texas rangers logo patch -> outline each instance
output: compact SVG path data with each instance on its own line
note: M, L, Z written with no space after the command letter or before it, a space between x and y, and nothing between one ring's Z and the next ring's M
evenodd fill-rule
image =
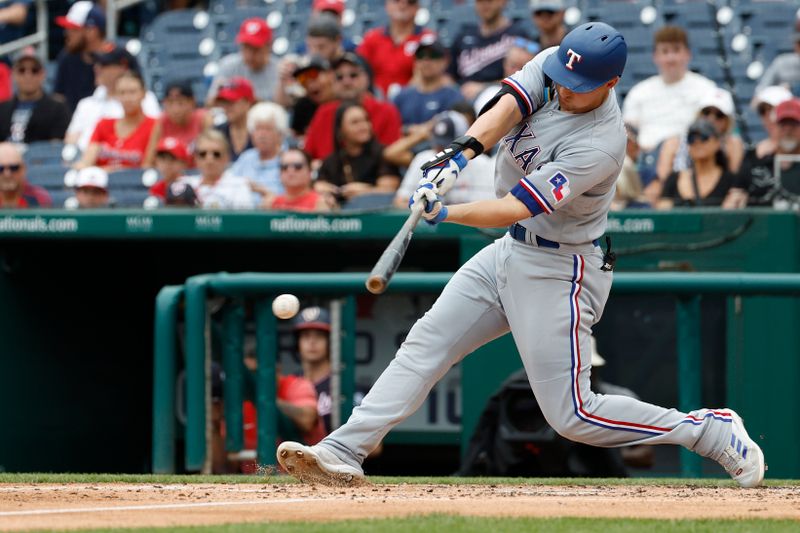
M556 203L560 202L570 194L569 179L560 172L558 172L547 180L552 185L551 192Z

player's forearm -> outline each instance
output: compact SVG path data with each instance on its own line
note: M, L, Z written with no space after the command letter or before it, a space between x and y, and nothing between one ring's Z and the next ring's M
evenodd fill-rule
M447 206L448 215L445 221L469 226L483 228L492 228L505 227L531 216L530 212L524 204L509 193L504 198L478 201L464 204L459 204Z
M505 94L500 99L489 111L479 117L467 131L467 135L471 136L478 140L486 149L493 146L519 122L523 118L516 101L513 96L509 94ZM469 160L474 156L473 150L465 149L464 154Z

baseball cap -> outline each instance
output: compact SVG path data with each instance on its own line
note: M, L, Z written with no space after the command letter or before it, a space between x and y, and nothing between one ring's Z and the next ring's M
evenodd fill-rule
M447 53L447 49L432 35L426 34L420 41L414 55L417 59L426 54L430 57L439 58L445 57Z
M792 120L800 122L800 99L796 98L792 98L777 105L775 112L776 121L779 122L783 120Z
M756 93L752 102L751 107L756 110L760 104L765 103L773 107L787 100L790 100L793 96L791 92L786 87L779 85L772 86L768 86Z
M627 57L627 45L622 34L609 25L601 22L589 22L576 27L565 36L555 53L551 53L543 63L543 72L557 84L577 93L590 92L623 73Z
M106 18L102 8L90 1L80 1L73 4L65 16L56 17L55 21L58 26L68 29L77 29L89 27L96 27L104 31L106 26Z
M333 69L338 68L341 64L346 63L356 66L366 71L368 67L364 59L360 56L353 52L345 52L342 56L335 60L333 64Z
M256 17L246 19L241 25L236 40L237 43L250 45L258 48L266 46L272 39L272 32L264 18Z
M108 189L108 175L106 171L99 167L94 166L81 169L78 173L75 180L75 189L89 187L106 190Z
M31 46L26 46L17 52L13 57L13 64L15 65L20 62L24 60L28 59L32 60L36 62L41 66L43 65L41 58L37 54L35 48Z
M469 126L466 120L462 114L455 111L445 111L437 116L432 129L432 136L431 141L434 146L445 147L451 144L453 140L466 134L466 132Z
M248 79L241 77L234 77L221 85L218 91L217 98L218 99L230 101L237 101L243 99L253 102L256 100L252 85Z
M320 56L312 55L314 56L304 56L299 60L293 73L293 76L297 78L303 73L312 70L325 71L330 70L331 66L327 60Z
M165 98L171 96L171 93L177 92L177 95L183 96L194 100L195 98L192 85L189 80L175 80L166 84L166 87L164 92Z
M188 183L179 179L170 184L167 188L165 196L165 204L173 206L182 206L193 207L200 204L195 191Z
M98 52L93 55L96 63L102 66L113 65L120 65L125 66L134 70L138 70L138 64L134 56L127 51L124 47L109 44L103 48L103 52Z
M345 8L345 0L314 0L312 6L312 10L317 12L322 11L330 11L334 12L338 15L342 14Z
M175 137L164 137L159 140L156 149L156 153L167 153L179 160L191 164L192 160L187 147L181 140Z
M702 109L710 107L713 107L718 109L728 117L732 117L735 113L734 106L734 102L731 93L728 91L720 88L716 88L705 94L701 100L699 108Z
M342 31L338 20L335 15L325 12L319 12L311 15L306 32L309 37L322 37L330 39L337 39L341 37Z
M313 306L304 309L295 317L293 325L294 331L299 331L313 329L331 332L331 323L329 314L327 310L317 306Z
M530 10L535 13L541 11L561 11L565 9L565 4L563 0L530 0Z

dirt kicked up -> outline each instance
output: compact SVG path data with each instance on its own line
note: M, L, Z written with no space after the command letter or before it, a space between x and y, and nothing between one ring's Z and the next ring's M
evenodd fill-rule
M753 489L695 487L566 485L562 486L504 485L369 484L355 488L333 488L311 485L287 484L146 484L114 483L75 484L11 484L0 484L0 530L105 528L206 525L251 522L320 521L411 516L433 513L443 513L467 516L518 517L597 517L674 519L725 518L757 519L762 518L800 520L800 486L768 487Z

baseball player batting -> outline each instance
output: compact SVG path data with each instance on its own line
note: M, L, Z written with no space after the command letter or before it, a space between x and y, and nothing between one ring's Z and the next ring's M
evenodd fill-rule
M477 227L510 227L507 234L486 247L457 271L431 309L414 325L393 360L346 423L314 447L286 441L278 447L278 462L290 473L301 479L336 485L359 482L364 475L361 464L386 433L420 407L433 385L456 363L482 345L511 330L534 394L548 423L565 438L596 446L609 447L645 444L677 444L719 462L742 487L759 486L766 470L762 450L748 435L740 417L731 409L702 409L684 413L616 395L595 395L590 389L590 329L600 319L611 288L613 263L599 246L625 152L626 136L614 89L625 67L627 48L624 36L607 24L595 22L578 26L557 46L541 52L520 71L502 81L502 87L467 133L427 164L411 203L425 202L424 219L430 223L450 222ZM496 199L444 206L437 192L448 189L470 159L499 141L500 146L495 175Z

